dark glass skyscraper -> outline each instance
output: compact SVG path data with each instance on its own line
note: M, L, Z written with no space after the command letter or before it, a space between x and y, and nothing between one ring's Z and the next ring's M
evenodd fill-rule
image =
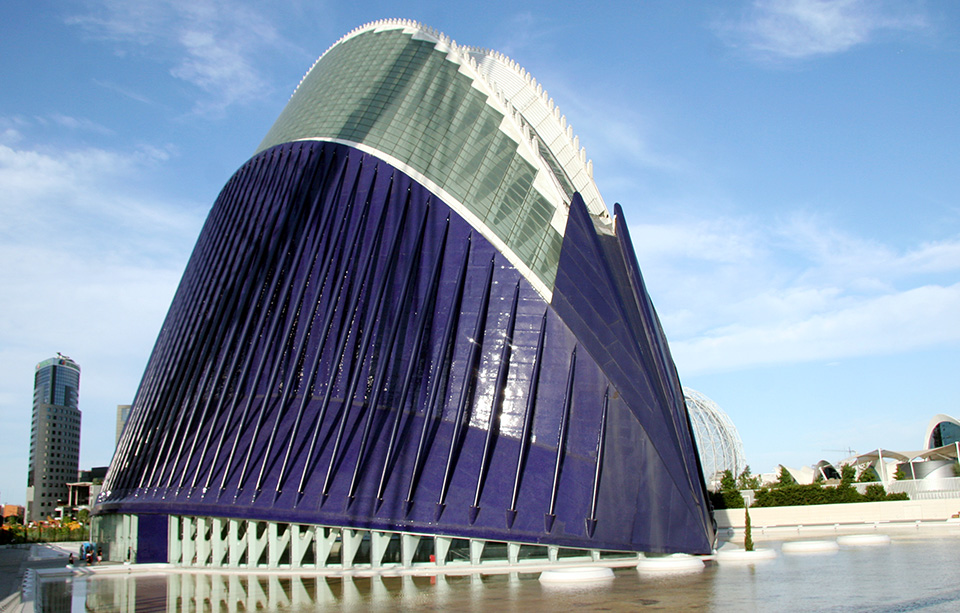
M26 520L31 521L43 520L54 514L59 501L67 501L67 483L77 480L80 441L81 413L78 407L80 371L79 365L68 357L59 354L55 357L46 360L36 365L27 486L27 501Z
M709 552L714 532L692 430L669 349L643 282L621 209L608 210L592 178L592 165L556 105L528 73L500 53L459 46L448 37L413 22L389 20L356 29L327 51L308 73L253 157L230 179L210 212L152 354L96 509L103 542L152 544L153 557L187 565L377 566L394 555L401 564L416 563L428 539L437 565L453 559L457 543L469 543L469 559L480 560L488 543L504 544L504 558L516 560L522 547L541 547L554 557L561 547L586 551Z

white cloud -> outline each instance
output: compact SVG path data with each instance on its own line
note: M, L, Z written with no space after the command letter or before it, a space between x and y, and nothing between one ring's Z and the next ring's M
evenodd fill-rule
M68 18L68 23L80 26L92 37L116 43L119 54L148 48L158 61L169 63L171 75L200 89L206 95L197 101L194 112L205 114L216 114L233 104L261 98L269 92L269 80L257 67L257 57L264 52L289 48L288 44L279 36L268 15L249 6L221 0L174 0L129 3L112 0L98 0L88 3L88 12ZM146 100L142 95L114 85L130 97Z
M81 465L88 466L108 463L113 443L113 412L116 405L130 401L206 211L206 205L159 201L140 195L135 186L171 153L166 149L141 148L126 153L89 148L60 151L31 150L0 144L0 287L4 288L0 308L0 371L7 375L0 380L0 415L11 418L0 432L0 460L12 474L25 475L34 364L60 351L78 360L83 370L81 397L84 425ZM23 491L5 487L8 501L21 499Z
M790 59L799 59L842 52L858 45L870 42L880 31L897 31L921 29L927 25L923 15L911 6L871 0L755 0L740 22L719 26L720 34L732 45L745 47L763 57Z
M78 118L56 113L50 115L49 120L58 126L72 130L91 132L106 135L114 134L114 131L102 125L85 118ZM39 118L40 123L46 123L46 118Z
M960 309L960 284L949 286L925 286L897 293L854 301L848 306L831 309L761 325L753 325L749 322L738 322L704 335L671 343L673 354L682 372L695 373L728 370L761 365L827 360L868 355L885 355L948 343L960 343L960 327L955 318Z
M644 225L631 228L639 261L670 340L673 354L683 375L739 369L768 364L825 361L855 356L891 354L960 341L960 284L954 283L960 267L960 237L923 244L903 250L845 234L820 219L796 217L770 227L743 219L701 220L692 224Z
M150 246L162 248L152 237L165 232L181 232L196 226L196 211L185 212L161 203L146 201L117 187L134 179L142 171L169 156L169 150L146 147L122 153L93 148L71 150L55 154L0 145L0 193L7 194L0 202L0 230L7 245L51 244L61 246L79 246L99 253L108 250L118 235L138 240L138 251ZM122 241L114 249L130 244Z

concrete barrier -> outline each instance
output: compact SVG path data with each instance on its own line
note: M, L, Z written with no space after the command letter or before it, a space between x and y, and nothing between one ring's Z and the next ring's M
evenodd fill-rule
M945 521L960 511L960 499L946 500L915 500L775 507L750 507L751 521L754 531L768 527L809 526L829 526L837 524L858 524ZM744 529L745 509L722 509L714 511L719 529Z

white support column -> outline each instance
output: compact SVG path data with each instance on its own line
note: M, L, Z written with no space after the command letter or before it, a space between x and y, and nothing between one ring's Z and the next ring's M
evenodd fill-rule
M132 516L125 513L122 517L117 540L117 545L120 551L114 552L110 552L110 559L114 561L127 560L127 554L131 549L133 545L133 541L135 534L130 525L132 520Z
M252 568L260 565L259 561L266 547L269 539L269 529L264 530L264 534L258 538L259 527L263 522L248 520L247 531L247 538L248 548L247 552L248 558L248 567Z
M341 532L341 560L343 569L353 568L354 560L362 541L364 530L358 530L343 528Z
M599 561L600 559L600 552L601 551L593 549L595 550L590 550L590 556L592 561Z
M470 539L469 544L470 563L473 565L479 565L481 560L482 554L486 541L482 539Z
M290 541L290 529L288 524L281 534L279 525L275 522L266 522L266 532L265 530L267 553L267 566L271 568L278 568L284 552L289 545Z
M521 547L521 543L511 542L507 542L507 552L508 564L513 565L518 564L519 560L519 552Z
M223 567L224 561L228 548L228 542L224 540L223 533L225 522L224 518L212 518L211 539L211 558L210 565L213 567Z
M558 558L559 547L550 545L547 545L548 560L552 562L556 562Z
M241 523L246 520L229 519L229 533L228 537L229 547L229 566L235 568L240 567L240 562L247 547L247 540L239 536Z
M196 517L195 522L196 560L194 565L199 567L206 566L211 552L210 541L208 537L209 521L207 517Z
M291 540L291 568L304 568L303 560L309 547L311 547L315 531L309 528L301 532L301 526L297 524L293 524L290 528Z
M440 536L434 536L435 561L438 566L444 566L446 562L446 558L452 542L452 538Z
M128 539L129 550L131 557L130 562L135 563L136 561L138 545L138 535L139 517L136 515L128 515L129 519L129 525L130 529ZM124 559L126 559L127 550L123 550Z
M196 518L192 517L181 517L181 539L182 563L185 567L194 565L196 553L195 528L195 522Z
M326 567L330 553L339 533L337 528L329 528L322 526L315 526L316 557L316 568Z
M278 526L276 522L269 521L267 524L266 534L267 538L267 564L269 568L275 568L279 567L280 549L281 544L278 534Z
M403 533L401 536L401 560L404 567L408 568L413 566L413 560L418 546L421 539L421 535Z
M180 516L170 515L168 521L168 557L169 563L176 565L180 565L182 558L182 550L180 542Z
M370 566L374 568L380 568L383 563L383 556L387 551L387 547L390 543L390 539L394 536L392 532L380 532L376 530L370 530Z

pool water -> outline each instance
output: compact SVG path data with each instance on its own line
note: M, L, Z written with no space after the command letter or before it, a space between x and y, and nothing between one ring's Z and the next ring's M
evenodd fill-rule
M389 611L408 610L497 611L545 611L565 613L573 609L601 611L671 610L730 611L960 611L960 535L956 531L924 532L893 534L887 546L844 547L832 553L783 554L760 563L709 563L700 571L684 574L646 574L629 567L616 570L612 579L584 583L540 584L539 573L482 574L354 578L311 575L185 572L74 577L71 581L44 583L40 592L44 611ZM779 550L783 542L773 541L757 544Z

